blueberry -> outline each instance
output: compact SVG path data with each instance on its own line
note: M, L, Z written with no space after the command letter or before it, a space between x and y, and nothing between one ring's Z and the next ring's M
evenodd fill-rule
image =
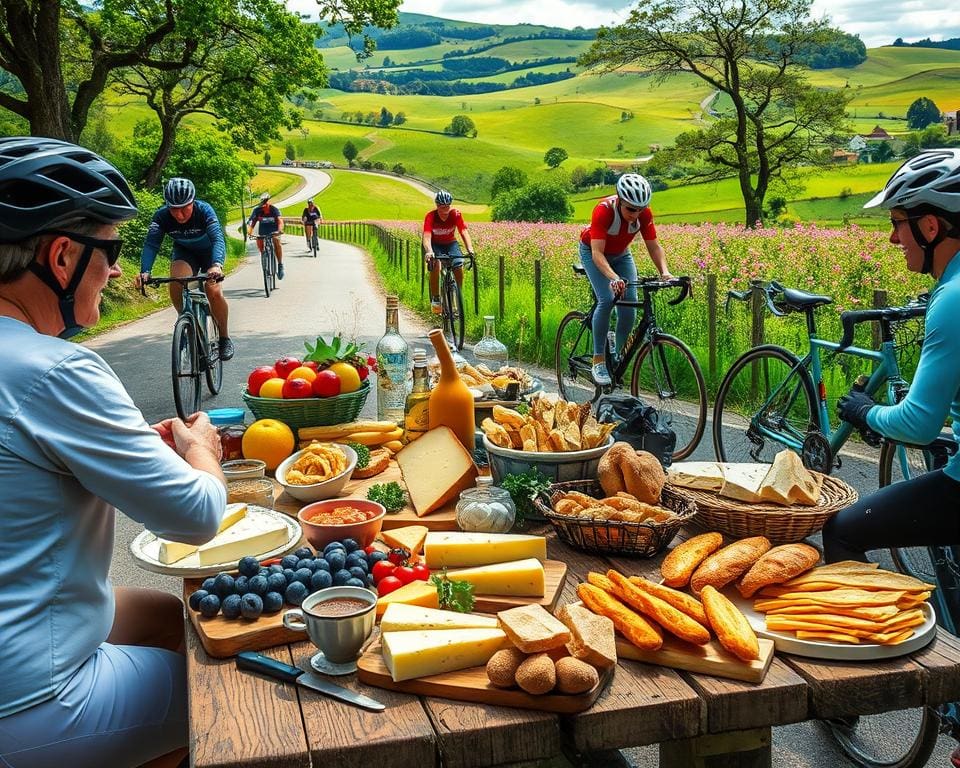
M268 581L266 577L258 575L249 580L248 592L262 597L268 590Z
M274 613L280 610L283 606L284 599L282 593L275 591L271 591L263 596L263 609L265 613Z
M220 573L215 577L214 592L221 598L233 593L235 589L235 580L229 573Z
M291 554L283 557L280 563L283 569L295 569L298 562L300 558L295 555Z
M354 578L358 579L363 582L367 581L366 580L367 572L363 569L355 566L348 569L348 571Z
M284 569L282 565L277 563L273 564L267 569L269 574L282 574Z
M209 594L200 600L199 607L200 613L207 618L211 618L217 615L220 609L220 598L215 594Z
M190 608L195 611L199 610L200 601L210 593L204 589L198 589L189 596L188 603Z
M365 586L368 588L372 588L375 584L374 580L373 575L368 573L365 579Z
M367 557L368 564L372 566L376 562L388 559L386 553L379 551L375 551L368 554Z
M350 571L344 569L340 569L333 574L333 586L344 586L353 576Z
M288 583L283 573L271 573L267 578L267 583L268 591L280 592L281 593L285 590Z
M351 553L361 548L359 543L355 539L349 538L345 538L342 543L345 550L349 553Z
M314 572L310 581L310 586L314 591L330 587L333 583L333 578L329 571L319 570Z
M312 571L322 570L330 572L330 566L326 559L318 558L313 561Z
M269 575L271 571L267 568L262 566L259 570L257 575L259 575L265 577Z
M296 580L296 572L292 569L286 567L283 571L283 574L288 585L289 584Z
M313 573L309 568L300 568L295 571L295 579L305 584L309 584L310 580Z
M346 553L342 550L336 550L325 555L325 558L329 565L331 572L335 572L344 568L346 561Z
M249 577L259 574L260 564L256 557L250 556L246 556L239 561L238 568L240 574Z
M313 550L306 546L297 549L293 554L299 559L310 558L314 557L314 553Z
M234 593L241 595L249 591L248 585L249 583L249 578L245 575L237 576L234 582Z
M251 593L247 593L241 597L241 615L247 619L255 619L259 618L263 611L263 602L261 596Z
M367 564L367 560L363 552L355 551L347 555L346 562L347 567L351 567L354 565L360 565L366 569Z
M287 603L298 606L302 603L309 593L308 587L300 581L294 581L287 586L284 596Z
M294 569L294 570L298 570L304 568L308 568L312 570L313 558L306 558L299 560Z
M356 578L352 578L346 581L345 586L350 586L364 588L367 586L363 580Z
M241 596L237 594L227 596L222 602L221 609L224 617L228 619L237 619L241 614Z
M201 586L201 589L206 591L209 593L214 593L215 577L209 577L204 580Z
M345 550L344 544L338 541L334 541L326 545L323 550L324 556L325 556L330 552L336 549Z

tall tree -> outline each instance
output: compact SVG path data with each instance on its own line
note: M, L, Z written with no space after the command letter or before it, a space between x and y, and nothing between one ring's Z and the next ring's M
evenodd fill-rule
M556 168L569 157L567 151L561 147L553 147L548 149L544 156L544 161L547 166L551 168Z
M753 227L762 220L763 203L771 182L800 165L819 165L828 162L824 149L844 127L845 107L853 94L815 89L806 82L796 59L798 50L808 50L830 32L827 22L809 20L811 0L654 0L633 10L624 25L601 29L591 49L581 57L580 64L609 72L629 64L639 64L660 81L679 72L691 72L725 97L705 127L680 135L671 151L657 153L657 163L694 162L690 175L704 181L736 175L744 202L746 224Z
M906 114L906 118L909 128L916 130L922 130L931 124L939 121L941 117L940 110L932 100L927 97L921 97L913 101L909 107Z

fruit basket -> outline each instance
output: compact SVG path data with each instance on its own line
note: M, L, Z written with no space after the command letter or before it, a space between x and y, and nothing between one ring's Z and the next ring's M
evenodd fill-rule
M251 396L245 390L242 395L242 399L257 419L275 419L285 423L294 430L304 427L332 425L356 420L364 405L370 390L369 381L364 381L357 391L324 398L318 397L290 399L268 398Z

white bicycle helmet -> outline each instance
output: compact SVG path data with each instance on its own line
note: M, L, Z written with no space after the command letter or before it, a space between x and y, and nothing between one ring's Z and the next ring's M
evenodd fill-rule
M641 174L628 173L620 176L616 184L617 193L621 200L632 206L643 209L649 206L652 195L652 189L649 183Z
M960 149L944 149L926 150L903 163L887 182L883 190L865 204L864 208L881 207L885 209L898 208L910 209L924 205L953 213L960 212Z
M446 190L442 189L436 193L435 200L436 205L450 205L453 201L453 197L451 193Z
M165 186L163 194L167 206L174 208L185 207L194 201L196 194L194 183L188 179L179 177L174 177L169 180Z

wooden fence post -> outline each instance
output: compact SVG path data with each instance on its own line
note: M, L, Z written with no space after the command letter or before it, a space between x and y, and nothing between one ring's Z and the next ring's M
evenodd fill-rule
M404 240L405 263L406 265L406 279L408 283L410 279L410 240Z
M717 373L717 294L716 275L712 273L707 273L707 300L708 322L708 374L711 384L716 381Z
M476 260L473 261L473 286L474 308L475 315L479 314L479 272Z
M752 293L751 300L751 347L754 348L763 344L764 336L764 325L766 306L766 296L763 282L759 280L752 280L750 284ZM751 400L755 399L758 391L761 371L759 366L753 365L751 369Z
M541 271L541 260L537 259L534 266L535 270L534 278L535 286L535 337L538 341L541 338L542 324L541 312L542 308Z
M498 258L498 285L499 319L503 320L504 315L505 293L505 265L504 256L501 254Z

